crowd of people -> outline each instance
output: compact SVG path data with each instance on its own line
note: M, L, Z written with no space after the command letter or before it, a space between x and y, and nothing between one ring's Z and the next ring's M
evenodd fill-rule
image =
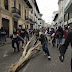
M24 42L24 38L26 38L26 45L27 43L30 39L30 36L31 38L34 34L36 38L36 40L34 44L35 45L36 45L38 40L39 41L41 42L41 46L44 52L44 55L47 55L49 60L51 60L50 52L49 51L48 46L49 48L48 44L52 42L53 47L57 47L59 49L60 53L60 54L59 58L62 63L64 60L64 55L68 47L68 46L70 42L72 47L72 32L69 26L65 26L64 30L61 26L58 26L58 29L57 26L54 30L54 28L40 29L27 29L29 28L23 29L25 28L19 29L15 29L14 28L13 33L14 34L10 35L10 37L12 41L12 45L14 52L16 51L16 47L13 45L16 43L18 51L19 52L20 51L19 46L19 42L22 41L22 46ZM3 27L0 29L0 41L2 41L3 45L6 41L6 33ZM71 72L72 72L72 58L71 60ZM65 41L64 44L62 44L63 40L64 37Z

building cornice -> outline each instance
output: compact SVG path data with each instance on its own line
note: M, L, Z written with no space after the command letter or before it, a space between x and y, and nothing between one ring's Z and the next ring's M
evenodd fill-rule
M36 0L34 0L34 4L36 8L36 9L38 12L39 13L40 13Z

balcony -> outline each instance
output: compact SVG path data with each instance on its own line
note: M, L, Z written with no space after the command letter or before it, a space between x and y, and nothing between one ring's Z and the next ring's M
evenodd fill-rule
M29 1L28 0L24 0L28 7L31 8L32 8L32 7Z
M12 7L12 9L13 17L20 18L21 13L16 7Z
M67 4L65 6L64 12L67 13L72 13L72 0L68 0Z
M25 20L30 23L35 24L36 22L31 19L32 18L26 17Z

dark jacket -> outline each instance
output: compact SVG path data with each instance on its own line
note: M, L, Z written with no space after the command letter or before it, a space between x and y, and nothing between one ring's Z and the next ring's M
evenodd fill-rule
M22 40L21 38L18 34L14 39L13 34L10 36L11 40L12 38L14 42L16 42L20 40L22 41L23 44L24 42L23 38Z
M61 54L65 54L66 51L69 45L70 42L72 47L72 31L70 32L69 33L66 38L64 44L61 46L60 51Z
M62 28L61 28L57 29L57 31L55 33L54 37L59 38L63 38L64 32Z
M42 34L41 33L39 40L40 42L41 40L41 44L44 45L45 42L48 41L46 36Z
M23 38L25 38L26 35L28 35L27 31L24 29L22 29L20 33L20 36Z

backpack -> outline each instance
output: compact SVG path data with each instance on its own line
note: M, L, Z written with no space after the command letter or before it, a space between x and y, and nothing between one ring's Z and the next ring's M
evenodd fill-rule
M63 33L58 31L57 30L56 38L62 38Z

